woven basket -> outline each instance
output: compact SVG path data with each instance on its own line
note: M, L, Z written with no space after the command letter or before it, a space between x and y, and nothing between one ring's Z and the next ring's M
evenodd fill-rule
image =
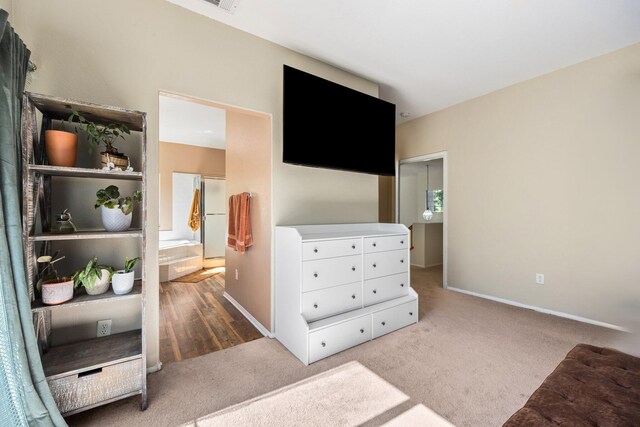
M115 167L118 167L124 170L129 166L129 160L127 156L122 156L110 154L103 152L101 155L101 167L105 167L108 161L111 161Z

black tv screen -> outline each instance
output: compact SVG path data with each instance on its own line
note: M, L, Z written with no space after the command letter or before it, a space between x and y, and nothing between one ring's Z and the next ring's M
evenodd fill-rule
M284 69L283 144L283 162L292 164L390 176L395 175L395 105L377 98L285 65Z

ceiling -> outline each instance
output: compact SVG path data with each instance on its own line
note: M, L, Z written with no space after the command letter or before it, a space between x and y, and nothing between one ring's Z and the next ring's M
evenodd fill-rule
M240 0L234 14L230 14L203 0L167 0L196 12L366 78L380 84L380 97L397 104L397 112L407 112L414 118L499 89L635 43L640 42L640 0L470 0L328 0L316 2L295 0Z
M160 141L220 149L225 149L226 131L226 110L175 97L160 95L159 100L159 137Z

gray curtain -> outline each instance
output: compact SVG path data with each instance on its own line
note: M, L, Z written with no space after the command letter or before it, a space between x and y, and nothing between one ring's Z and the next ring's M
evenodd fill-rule
M27 288L22 238L21 205L21 175L22 155L20 137L22 95L24 87L30 52L8 22L8 13L0 8L0 223L0 424L14 426L67 426L53 400L45 378L36 342Z

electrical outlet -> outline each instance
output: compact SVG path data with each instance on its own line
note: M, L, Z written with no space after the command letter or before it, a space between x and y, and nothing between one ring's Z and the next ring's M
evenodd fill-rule
M97 337L101 337L108 336L111 334L111 329L112 321L113 320L110 319L106 320L102 320L97 322Z
M238 280L239 276L239 274L238 269L235 269L235 280Z
M544 284L544 274L540 273L537 273L536 276L536 284Z

